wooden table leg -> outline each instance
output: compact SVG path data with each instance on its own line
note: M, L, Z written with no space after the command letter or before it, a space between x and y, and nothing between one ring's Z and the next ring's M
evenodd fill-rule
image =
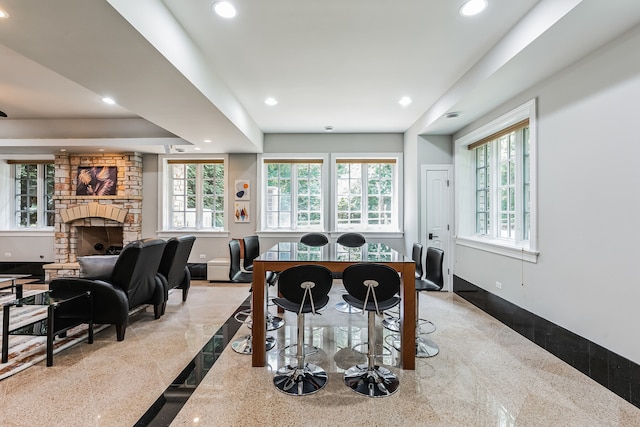
M265 322L266 310L265 285L265 267L263 262L254 260L253 267L252 302L252 344L253 348L252 355L252 367L262 367L266 365L266 326Z
M401 348L402 368L408 370L415 370L415 332L416 328L415 309L416 300L415 285L415 265L412 263L403 263L401 295L402 302L400 309Z

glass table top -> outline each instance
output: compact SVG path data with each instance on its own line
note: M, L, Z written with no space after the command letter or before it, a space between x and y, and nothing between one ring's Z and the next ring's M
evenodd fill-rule
M324 261L329 262L345 262L349 263L358 262L411 262L413 261L384 243L367 243L360 247L354 248L345 246L335 243L330 243L321 247L310 246L297 242L279 242L258 257L257 260L268 261L300 261L319 262Z

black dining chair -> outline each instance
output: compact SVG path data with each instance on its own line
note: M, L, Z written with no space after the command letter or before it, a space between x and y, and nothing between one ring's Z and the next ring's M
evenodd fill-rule
M337 243L347 247L353 247L353 248L362 246L366 243L366 239L362 234L353 232L348 232L341 235L337 238Z
M365 238L362 234L353 232L348 232L339 236L336 242L337 243L343 246L351 248L355 248L363 246L366 242ZM354 306L350 305L343 301L339 302L335 305L335 309L340 312L350 314L361 313L362 311ZM333 275L334 279L342 279L342 272L334 272Z
M300 243L302 243L308 246L319 247L324 246L328 243L328 239L326 235L321 233L316 232L312 232L303 235L300 239Z
M412 259L415 265L415 280L417 285L418 280L421 280L424 273L424 269L422 261L423 249L423 245L419 243L414 243L412 247ZM398 307L394 307L394 309L386 312L382 324L385 328L393 332L400 332L400 312Z
M416 309L416 357L423 358L433 357L439 353L439 346L431 339L425 336L435 331L436 327L432 321L420 318L420 293L424 291L440 291L444 285L444 278L442 269L444 256L444 250L433 247L427 248L425 277L422 276L424 270L421 262L416 261L416 276L420 272L420 277L415 279L416 301L415 305ZM395 318L386 318L383 322L384 327L395 332L399 332L399 318L396 323ZM387 336L386 342L395 348L400 352L400 338L398 334ZM421 260L423 245L416 243L414 245L414 253L419 252L417 259ZM423 325L431 325L431 328L425 332L421 330Z
M400 278L396 270L386 265L374 263L359 263L347 267L343 273L343 282L348 294L343 295L343 299L349 304L368 312L368 348L367 357L368 361L366 365L359 364L351 367L344 372L344 383L355 392L371 397L381 397L388 396L396 392L399 386L399 381L397 376L387 368L375 364L375 343L376 339L375 322L375 314L381 315L383 311L400 304L400 299L397 295L400 289Z
M249 271L253 271L253 260L259 256L260 252L259 237L256 235L252 235L243 237L244 254L243 261L243 266L244 270Z
M439 347L434 341L424 335L435 331L435 325L432 321L420 318L419 305L419 296L422 291L440 291L444 285L443 266L444 252L442 249L434 247L428 247L426 255L426 264L425 277L416 280L415 284L416 294L416 320L417 324L416 339L416 357L431 357L439 354ZM429 324L433 327L427 333L422 333L419 328L424 324Z
M230 263L229 280L234 283L251 283L253 279L253 276L251 272L243 271L241 268L241 256L240 243L238 239L231 239L228 244L230 253Z
M325 267L317 265L299 265L281 272L279 280L279 290L282 296L273 299L274 303L285 310L297 313L297 365L285 365L277 371L273 380L274 385L281 391L290 395L305 395L315 393L326 385L328 379L326 371L318 366L305 362L304 338L305 322L305 314L309 313L316 314L318 310L327 305L329 301L329 294L332 284L332 272Z
M229 278L231 282L238 283L252 283L253 279L253 273L242 270L240 264L241 255L240 254L240 243L238 239L232 239L228 242L230 254L230 269ZM253 343L251 333L241 337L232 343L231 348L238 353L248 355L252 354ZM284 319L267 312L266 317L266 324L267 330L274 330L278 329L284 325ZM252 309L247 309L236 313L235 317L237 321L246 325L250 328L252 327ZM271 350L275 345L275 339L269 335L266 339L266 351ZM265 280L267 284L271 285L275 283L275 274L269 271Z

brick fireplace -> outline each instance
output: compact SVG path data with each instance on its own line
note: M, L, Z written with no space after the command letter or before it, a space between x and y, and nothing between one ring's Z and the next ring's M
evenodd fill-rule
M58 277L77 277L79 272L77 257L84 255L105 254L110 249L121 247L130 242L141 238L142 216L142 156L138 153L125 153L121 154L61 154L55 156L55 181L54 198L56 214L55 219L54 258L56 262L44 266L46 282ZM117 182L115 195L98 196L94 195L77 195L79 167L117 167Z

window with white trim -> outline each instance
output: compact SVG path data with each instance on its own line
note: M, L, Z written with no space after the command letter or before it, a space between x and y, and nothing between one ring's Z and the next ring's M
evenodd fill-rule
M165 229L186 229L208 231L223 231L225 227L225 165L222 159L203 160L181 159L168 159L166 163L167 195Z
M529 184L525 178L525 171L529 170L529 158L528 154L529 138L529 124L527 120L482 140L481 144L471 144L468 148L474 151L476 175L475 191L477 211L476 232L480 235L485 235L496 238L507 239L517 242L528 240L530 233L529 214L528 210L530 194L528 190Z
M323 159L302 159L298 160L283 158L264 158L263 163L263 180L264 184L262 218L263 230L324 230L323 199Z
M341 231L349 230L368 231L398 231L399 208L398 191L398 175L397 158L381 158L336 158L334 178L335 182L335 218L336 230Z
M456 141L456 168L458 188L457 197L458 232L457 243L488 250L506 255L535 261L537 244L535 195L536 187L536 167L535 100L532 100Z
M54 226L55 212L54 199L54 181L55 169L53 161L32 162L8 161L13 166L14 188L14 227L25 229L45 228Z

